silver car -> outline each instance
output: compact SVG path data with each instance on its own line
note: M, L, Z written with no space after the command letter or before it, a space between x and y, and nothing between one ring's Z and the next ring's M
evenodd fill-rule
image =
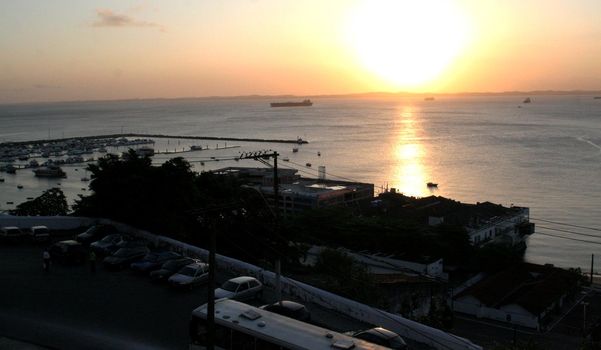
M215 299L227 298L241 300L257 299L262 296L263 288L263 284L254 277L244 276L231 279L227 281L219 288L215 289Z
M169 284L175 287L186 287L191 288L195 285L207 281L208 277L209 269L209 265L205 263L194 263L184 267L168 279Z

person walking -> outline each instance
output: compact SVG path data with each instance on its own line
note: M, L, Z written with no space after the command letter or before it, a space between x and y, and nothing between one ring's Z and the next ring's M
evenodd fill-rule
M50 270L51 258L49 253L48 250L44 250L43 253L43 267L45 272L49 272Z
M96 271L96 255L94 251L90 251L89 257L90 271L93 275Z

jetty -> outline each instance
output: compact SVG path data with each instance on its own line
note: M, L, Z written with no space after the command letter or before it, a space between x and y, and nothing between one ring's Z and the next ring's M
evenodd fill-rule
M207 136L191 136L177 135L155 134L129 133L119 133L117 134L113 134L89 136L84 136L50 139L45 139L25 141L17 141L0 143L0 147L5 146L32 145L60 142L66 142L74 140L104 139L133 137L154 138L178 139L197 140L235 141L242 142L278 143L293 144L307 144L309 141L296 139L291 140L285 139L272 139L250 138L225 137Z

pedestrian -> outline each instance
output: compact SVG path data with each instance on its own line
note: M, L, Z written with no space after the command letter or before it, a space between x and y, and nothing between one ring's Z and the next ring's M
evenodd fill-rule
M96 271L96 253L95 255L94 251L90 251L89 257L90 271L93 275Z
M50 270L51 258L49 253L48 250L44 250L43 253L43 267L45 272L49 272Z

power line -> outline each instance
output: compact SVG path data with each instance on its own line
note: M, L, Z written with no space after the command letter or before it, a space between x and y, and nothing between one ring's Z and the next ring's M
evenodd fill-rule
M538 225L535 227L556 231L573 234L583 236L595 238L600 238L601 240L601 236L599 235L588 234L579 232L561 229L544 226Z
M554 237L562 239L575 241L593 244L601 245L601 242L592 241L568 237L553 234L549 233L536 232L537 235L541 235Z
M363 182L358 180L342 176L333 174L333 173L326 172L327 175L345 180L353 182ZM289 162L298 166L302 167L304 165L295 162L289 161ZM311 170L319 172L318 170L311 169Z
M559 225L568 226L585 229L597 231L601 232L601 230L600 228L596 228L578 225L571 224L554 221L544 219L536 218L532 218L532 217L529 219L536 220Z

